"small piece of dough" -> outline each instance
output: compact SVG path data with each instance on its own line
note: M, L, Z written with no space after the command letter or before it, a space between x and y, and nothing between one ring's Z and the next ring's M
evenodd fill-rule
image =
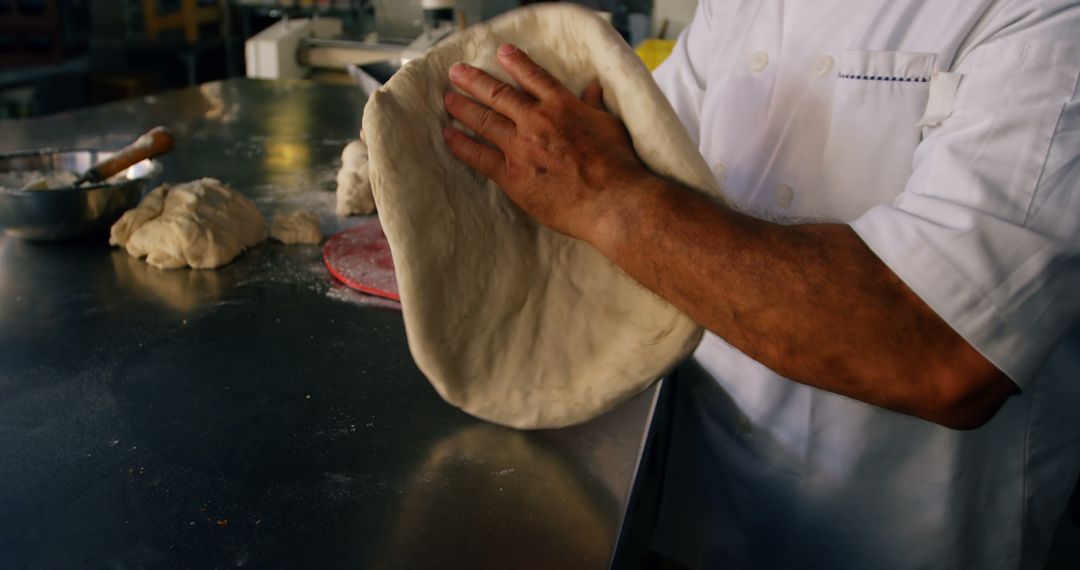
M371 179L381 221L392 250L409 344L416 363L444 399L469 413L494 422L520 428L556 427L586 421L640 392L693 350L703 330L673 306L636 283L589 245L544 228L516 207L501 190L452 157L440 134L450 121L443 105L450 65L462 60L510 82L495 57L499 44L514 43L576 93L599 77L606 107L625 122L639 156L653 171L721 200L715 178L651 75L614 29L588 9L562 3L521 8L449 38L403 67L367 104L363 124L370 155Z
M286 244L317 244L321 242L323 237L319 223L319 217L315 212L307 210L300 210L291 212L275 214L271 224L271 237Z
M369 176L368 155L363 133L361 133L361 138L348 144L342 152L342 166L337 175L336 210L339 215L345 216L357 214L366 215L372 213L376 207L372 192Z
M205 178L173 186L166 184L151 191L137 207L125 213L111 228L110 244L123 247L133 257L145 257L148 264L165 269L184 267L211 269L227 264L246 249L266 239L268 231L266 221L253 202L220 181L210 178Z

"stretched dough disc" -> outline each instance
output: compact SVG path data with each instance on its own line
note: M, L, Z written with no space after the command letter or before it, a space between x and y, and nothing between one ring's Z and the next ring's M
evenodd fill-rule
M607 107L625 121L641 159L655 172L719 197L717 185L701 155L643 64L610 26L586 9L569 5L539 5L514 11L453 36L403 67L368 103L362 124L369 147L371 181L382 224L392 249L410 349L417 364L445 400L471 414L493 422L519 428L557 427L587 421L643 390L697 346L702 330L682 313L636 283L586 243L560 235L540 225L520 210L495 186L455 159L446 148L440 132L449 122L441 97L450 87L447 76L450 65L462 60L510 82L495 58L497 46L511 41L577 93L599 76Z

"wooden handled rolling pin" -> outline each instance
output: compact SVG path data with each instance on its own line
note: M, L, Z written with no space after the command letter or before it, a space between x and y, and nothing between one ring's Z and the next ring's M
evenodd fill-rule
M76 180L75 186L85 183L96 183L107 179L135 164L145 159L152 158L168 152L173 148L174 140L170 132L166 128L158 126L142 135L132 143L89 169Z

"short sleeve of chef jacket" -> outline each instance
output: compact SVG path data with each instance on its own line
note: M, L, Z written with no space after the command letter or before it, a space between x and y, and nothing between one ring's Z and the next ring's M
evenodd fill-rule
M913 158L913 171L905 189L893 202L874 207L851 224L860 237L925 302L971 344L1021 387L1034 378L1045 359L1080 316L1080 102L1076 99L1080 65L1080 7L1061 12L1010 14L993 23L953 71L963 76L951 101L951 114L935 126L927 127ZM706 73L712 34L723 32L713 25L715 2L700 2L696 14L667 61L654 73L657 80L696 142L701 140L700 110L707 90Z
M1080 8L1053 15L1028 14L1029 19L1002 23L966 55L953 71L963 75L952 100L951 114L937 125L925 128L913 158L913 170L904 190L891 203L875 206L851 224L860 237L901 279L966 340L1021 387L1034 378L1050 353L1080 316L1080 101L1076 98L1080 64Z

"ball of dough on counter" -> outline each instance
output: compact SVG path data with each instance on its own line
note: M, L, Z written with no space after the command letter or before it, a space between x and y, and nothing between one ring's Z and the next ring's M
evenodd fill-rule
M276 214L271 222L271 237L286 244L317 244L321 242L323 237L319 223L319 217L315 212L307 210L296 211Z
M402 68L367 104L363 121L370 159L371 182L381 221L392 250L409 345L416 363L445 400L480 418L519 428L557 427L589 420L642 391L695 349L703 330L670 304L639 285L589 245L540 226L491 183L451 156L440 134L450 121L443 104L450 66L462 60L509 81L495 57L499 44L513 42L578 94L592 80L599 78L607 108L625 122L639 156L652 171L720 199L718 184L688 133L645 67L614 29L586 8L566 4L548 4L516 10L448 38Z
M110 244L123 247L133 257L145 257L148 264L165 269L185 267L211 269L227 264L246 249L266 239L268 233L266 221L252 201L216 179L204 178L176 185L162 185L150 192L137 207L125 213L111 228Z
M369 176L368 155L367 148L362 133L360 140L350 142L344 149L342 153L342 166L337 175L336 212L340 215L345 216L358 214L365 215L372 213L376 206L373 196Z

